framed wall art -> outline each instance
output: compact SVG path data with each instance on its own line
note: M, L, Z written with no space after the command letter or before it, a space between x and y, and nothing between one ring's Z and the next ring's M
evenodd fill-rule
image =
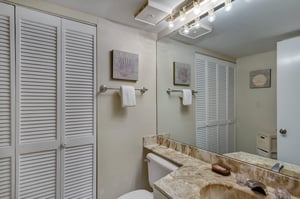
M138 64L139 60L138 58L138 54L135 54L127 52L117 50L113 50L112 53L112 79L126 80L133 81L137 81L138 79Z
M259 70L251 71L250 74L250 88L270 88L271 86L271 69L262 69L264 70Z
M174 62L173 65L173 81L174 85L180 85L189 86L191 82L191 65L189 64L177 62Z

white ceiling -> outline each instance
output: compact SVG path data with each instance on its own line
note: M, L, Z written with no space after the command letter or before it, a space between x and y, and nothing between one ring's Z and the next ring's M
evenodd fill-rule
M174 39L178 40L234 57L240 57L256 53L263 52L275 49L277 41L294 36L300 35L300 0L235 0L231 12L226 12L222 9L216 12L216 21L212 23L213 28L213 32L208 35L195 40L188 39L178 35L175 31L170 36ZM157 33L160 28L151 26L138 21L134 20L134 15L146 0L46 0L48 1L104 18L123 24L140 29ZM203 19L203 23L208 23L207 19Z

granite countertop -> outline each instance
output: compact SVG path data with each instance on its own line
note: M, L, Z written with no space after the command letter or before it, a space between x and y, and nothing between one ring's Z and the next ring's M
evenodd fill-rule
M230 176L223 176L216 173L212 172L211 168L211 164L194 158L184 154L175 150L161 145L154 144L152 145L145 145L144 147L149 150L181 166L180 168L171 173L166 176L155 182L154 187L162 193L168 198L173 199L201 199L200 193L202 188L206 187L207 185L220 184L227 186L232 187L255 196L257 198L273 199L276 198L274 194L274 189L270 187L267 187L268 191L268 195L265 197L260 195L253 192L246 186L238 185L235 179L236 174L232 172ZM297 197L291 197L294 199Z
M233 152L235 153L230 153L224 154L225 156L236 159L242 161L258 166L268 169L271 169L273 165L274 165L278 162L279 162L284 165L284 167L281 171L280 173L298 178L299 180L300 178L300 166L272 159L263 157L257 155L244 152Z

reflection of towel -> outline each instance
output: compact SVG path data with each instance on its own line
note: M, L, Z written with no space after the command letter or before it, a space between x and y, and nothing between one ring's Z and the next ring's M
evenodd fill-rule
M132 107L136 106L136 101L135 88L131 86L126 86L122 85L120 88L120 93L121 97L122 105L123 108L128 107Z
M188 106L186 105L191 105L192 103L192 91L189 89L182 89L183 97L182 101L183 105Z

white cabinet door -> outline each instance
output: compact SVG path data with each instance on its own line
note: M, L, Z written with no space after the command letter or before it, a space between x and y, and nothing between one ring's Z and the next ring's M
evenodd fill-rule
M278 150L278 159L283 161L300 165L300 159L297 153L299 152L300 148L299 142L300 138L300 124L299 126L300 108L299 104L300 100L300 92L299 94L300 86L299 78L300 76L300 36L295 38L289 39L284 41L278 42L277 47L277 128ZM281 134L279 129L286 129L286 134Z
M15 148L15 108L14 103L15 99L15 72L14 39L14 8L13 6L0 3L0 199L8 199L15 198L14 194L15 192L14 186L15 172L15 162L14 158Z
M16 88L16 154L16 188L17 198L59 198L60 188L59 184L60 138L60 123L61 119L58 112L61 103L59 99L61 84L59 73L61 60L60 58L61 48L60 44L61 22L60 18L23 8L16 7L16 52L17 62L16 75L17 79Z
M62 198L66 199L79 198L96 198L96 125L95 121L96 117L95 110L96 112L95 101L96 97L95 88L95 63L96 27L66 20L62 20L62 30L63 84L63 103L62 108L63 112L62 141L63 146L62 153L62 175L63 189Z

